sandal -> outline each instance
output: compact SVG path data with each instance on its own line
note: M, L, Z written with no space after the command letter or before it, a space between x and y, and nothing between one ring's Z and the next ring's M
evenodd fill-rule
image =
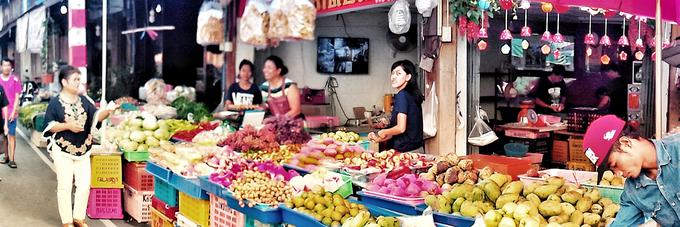
M8 167L9 166L11 168L17 168L17 166L15 162L16 161L9 161Z
M90 226L86 224L84 220L74 220L74 226L77 227L88 227Z
M63 227L74 227L74 224L72 223L66 223L68 224L63 224Z

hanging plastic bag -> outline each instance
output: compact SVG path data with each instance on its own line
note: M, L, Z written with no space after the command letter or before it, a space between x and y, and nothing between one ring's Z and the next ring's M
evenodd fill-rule
M224 13L219 2L210 0L204 1L200 9L197 20L197 27L196 40L199 45L218 45L224 42L224 35L225 31L224 24Z
M432 12L434 8L436 8L438 4L436 0L416 0L415 3L417 9L419 13L423 15L423 17L431 17Z
M424 135L423 133L425 139L430 138L435 136L437 132L437 123L438 99L436 93L435 87L435 83L433 80L430 91L426 96L423 105L423 129Z
M403 34L409 31L411 22L411 16L409 7L409 3L405 0L397 0L391 7L388 15L389 27L391 32L395 34Z
M485 146L492 143L498 139L497 135L495 133L486 123L483 119L487 114L480 108L482 107L477 106L477 115L475 119L475 124L474 124L468 137L468 142L473 145L478 146Z
M288 17L288 13L290 12L290 8L294 1L295 0L273 0L269 7L269 15L270 13L269 23L268 38L272 40L282 40L290 35L291 33L289 26Z
M239 35L242 41L246 43L254 46L257 48L265 48L268 44L268 39L267 35L269 30L269 22L270 24L268 6L264 2L257 0L250 0L245 7L240 23Z
M296 40L315 40L314 32L316 21L316 9L313 3L308 0L293 0L292 7L288 16L288 23L290 30L290 34L288 38Z

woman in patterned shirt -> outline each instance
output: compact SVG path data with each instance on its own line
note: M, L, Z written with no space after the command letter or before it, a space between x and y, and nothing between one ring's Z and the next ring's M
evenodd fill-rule
M57 196L59 213L64 227L84 227L89 225L84 223L90 188L90 180L91 174L89 152L93 142L92 129L100 124L117 106L113 105L109 106L104 111L97 111L93 101L88 97L78 94L81 74L79 70L71 66L64 66L61 70L58 78L62 88L58 96L51 99L45 114L45 121L46 127L42 135L49 138L48 150L51 154L57 175ZM76 189L73 206L73 210L71 199L74 176Z

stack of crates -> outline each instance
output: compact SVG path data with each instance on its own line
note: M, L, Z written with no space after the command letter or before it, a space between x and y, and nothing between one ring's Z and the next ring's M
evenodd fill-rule
M87 215L93 219L123 219L123 200L121 188L123 188L122 167L122 160L120 154L111 154L107 155L91 155L91 189L88 202Z
M177 221L176 214L179 210L179 206L178 191L174 188L166 181L160 178L156 177L154 179L154 195L152 199L152 207L155 212L152 211L152 215L154 220L151 224L152 227L165 227L167 224L167 222L174 223Z
M197 225L202 226L210 226L210 201L194 197L186 193L180 192L179 195L179 212L178 216L182 216L185 217L193 223L199 224ZM179 223L181 218L177 217ZM191 224L187 226L192 226Z
M128 162L125 164L124 175L124 206L125 212L138 222L142 223L151 221L152 212L151 208L152 202L152 198L154 194L154 179L152 175L145 171L146 163L144 162Z

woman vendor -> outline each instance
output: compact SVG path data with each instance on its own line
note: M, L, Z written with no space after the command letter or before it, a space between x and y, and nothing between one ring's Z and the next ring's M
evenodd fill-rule
M277 116L282 115L298 118L302 118L301 107L300 92L296 83L284 76L288 73L288 69L284 64L281 58L273 55L266 58L263 70L264 76L266 80L260 87L263 98L264 96L270 113Z
M368 137L372 140L378 142L382 142L387 141L388 147L400 152L409 152L424 153L423 126L422 102L424 101L424 97L417 84L417 78L416 69L413 63L407 60L402 60L394 63L391 68L391 86L398 91L394 98L394 104L389 126L387 129L380 130L376 133L370 133Z

